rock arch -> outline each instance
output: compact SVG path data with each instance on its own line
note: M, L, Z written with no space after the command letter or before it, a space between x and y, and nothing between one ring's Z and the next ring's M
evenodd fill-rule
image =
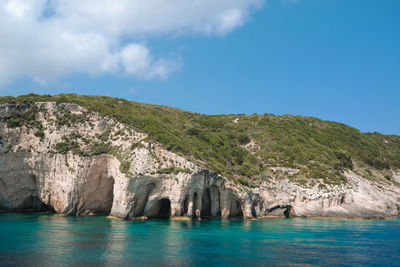
M258 205L258 203L253 203L251 207L251 212L252 216L256 218L257 216L257 209L256 209Z
M215 185L210 186L212 187L207 188L203 191L202 198L201 217L219 217L221 213L220 212L220 193L219 188Z
M108 176L106 173L102 173L99 177L95 176L91 176L83 183L81 187L80 198L78 202L76 207L74 207L75 211L71 214L75 213L78 215L94 214L99 215L108 215L110 212L112 207L114 196L114 179L112 176Z
M98 214L104 215L108 215L111 211L114 198L114 186L115 182L114 177L105 175L105 184L103 188L99 190L103 194L104 198L104 201L102 205L101 203L99 209Z
M288 218L295 216L295 213L293 207L291 205L287 205L286 208L283 213L284 213L285 217Z
M189 195L186 195L182 204L181 215L181 216L185 216L184 215L188 214L189 202Z
M233 197L230 206L230 211L229 218L243 218L243 213L240 201L238 199L234 198Z
M155 183L151 183L141 187L141 188L135 195L134 200L133 216L142 216L147 203L150 195L152 192L156 187Z
M192 215L193 218L197 218L200 214L198 214L198 193L196 192L193 194Z
M209 190L208 188L204 190L202 196L201 216L202 217L210 217L211 215L211 199L210 188Z
M268 215L285 216L286 218L293 217L294 215L294 211L292 206L290 205L278 205L268 209Z

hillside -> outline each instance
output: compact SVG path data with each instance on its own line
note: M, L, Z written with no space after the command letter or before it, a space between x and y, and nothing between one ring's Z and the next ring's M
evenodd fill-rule
M272 179L287 178L296 183L310 187L318 183L332 185L346 183L346 179L343 175L344 170L352 170L368 179L395 183L392 170L400 170L400 136L384 135L377 133L362 133L356 129L340 123L320 120L316 118L287 115L277 116L270 114L234 115L207 115L189 112L174 108L146 104L103 96L89 96L70 94L63 94L54 96L29 94L16 97L0 97L0 103L17 103L31 105L28 110L15 110L2 119L11 127L27 126L36 129L36 135L41 136L45 134L43 127L35 120L39 109L31 103L40 102L75 103L101 115L110 117L137 131L148 134L147 141L159 142L168 150L183 156L202 167L209 169L245 186L256 187L259 183ZM74 141L60 143L55 149L61 153L71 152L89 156L93 154L82 151ZM81 116L65 113L59 116L58 124L72 124L86 120ZM95 148L94 154L116 153L107 145L110 132L105 131L102 140L106 144Z

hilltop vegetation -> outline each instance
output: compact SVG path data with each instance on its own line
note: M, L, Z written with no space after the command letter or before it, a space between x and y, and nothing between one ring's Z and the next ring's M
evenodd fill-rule
M247 186L254 186L260 181L271 179L271 177L287 177L305 185L320 179L327 184L340 184L345 182L342 172L349 169L359 172L371 179L381 176L388 180L392 177L391 169L400 169L400 136L384 135L377 133L362 133L356 129L340 123L325 121L316 118L287 115L277 116L271 114L235 115L205 115L168 107L146 104L103 96L87 96L71 94L63 94L54 96L29 94L17 97L0 97L0 103L29 103L40 102L75 103L102 115L111 117L131 128L148 134L150 139L161 143L166 149L184 156L203 167L210 169ZM32 105L26 112L15 112L4 118L10 128L23 126L36 128L38 137L42 137L43 129L35 121L36 108ZM273 167L285 167L297 170L289 173ZM65 124L72 123L80 117L69 116ZM63 151L69 146L66 142L58 148Z

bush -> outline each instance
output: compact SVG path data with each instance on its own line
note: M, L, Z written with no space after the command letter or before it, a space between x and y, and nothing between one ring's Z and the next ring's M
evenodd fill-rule
M199 136L201 132L200 131L199 129L195 128L191 128L187 130L187 134L193 136Z
M190 169L186 169L180 168L173 166L169 166L171 167L164 168L157 170L157 173L160 174L177 174L181 172L187 173L191 173L191 171Z
M353 163L351 157L346 155L346 154L340 152L336 152L335 155L338 161L339 162L335 164L335 168L340 171L347 169L353 170Z
M45 135L44 131L40 129L41 130L37 130L34 135L37 137L39 137L42 141L44 139Z
M56 121L57 125L62 126L67 126L69 127L75 124L80 123L82 124L86 122L86 116L84 115L74 114L67 110L60 110L56 115Z
M58 153L62 154L66 154L67 152L75 150L76 151L80 150L79 144L73 141L71 142L60 142L55 145L55 149Z
M314 118L288 115L276 116L268 114L238 115L204 115L167 107L148 105L122 99L100 96L85 96L73 94L64 94L55 96L31 94L17 97L0 97L0 103L23 103L24 109L15 109L8 115L1 118L10 127L34 127L40 130L41 126L36 119L37 109L31 102L45 101L75 103L101 115L114 119L130 128L147 134L149 141L157 141L167 149L194 161L202 167L209 168L230 179L237 180L242 177L249 177L249 181L270 167L275 166L302 168L308 170L297 175L294 179L307 179L322 178L329 182L335 183L343 180L340 175L343 170L354 168L353 163L375 170L400 169L400 137L375 133L362 133L358 130L340 123L325 121ZM88 142L89 152L73 150L77 153L98 154L109 152L111 146L106 144L110 135L104 132L95 144ZM69 112L61 111L58 123L68 125L81 122L86 123L85 116L74 115ZM250 152L239 146L246 144L252 140L261 148ZM59 145L60 151L70 151L71 145ZM133 144L132 149L136 148L138 144ZM234 123L235 118L240 119Z
M109 140L110 132L111 134L111 129L109 129L100 134L96 134L96 136L99 140L103 142L107 142Z
M248 144L251 140L249 136L245 134L239 134L237 138L237 139L239 143L239 144L243 145Z
M248 179L249 178L242 178L244 177L238 179L239 183L245 186L253 188L257 187L257 185L253 182Z
M24 104L24 106L11 110L7 115L3 117L7 124L7 127L11 128L22 127L20 126L25 126L29 128L33 128L35 127L40 128L42 127L40 122L36 120L36 116L39 111L38 107L34 104Z
M109 143L99 142L94 142L93 141L92 146L89 152L89 155L94 155L109 154L111 150L111 146Z
M122 163L120 166L120 171L123 173L128 173L130 169L131 163L127 161L127 162Z

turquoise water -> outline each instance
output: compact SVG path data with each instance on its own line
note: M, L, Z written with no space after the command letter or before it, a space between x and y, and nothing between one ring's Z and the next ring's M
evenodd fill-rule
M358 220L283 218L277 218L253 221L239 220L224 221L218 220L188 221L155 220L143 221L133 221L115 220L102 217L61 217L56 214L0 214L0 266L31 266L115 266L128 265L211 266L252 265L289 265L294 264L329 265L378 265L391 266L400 264L400 219L388 220Z

